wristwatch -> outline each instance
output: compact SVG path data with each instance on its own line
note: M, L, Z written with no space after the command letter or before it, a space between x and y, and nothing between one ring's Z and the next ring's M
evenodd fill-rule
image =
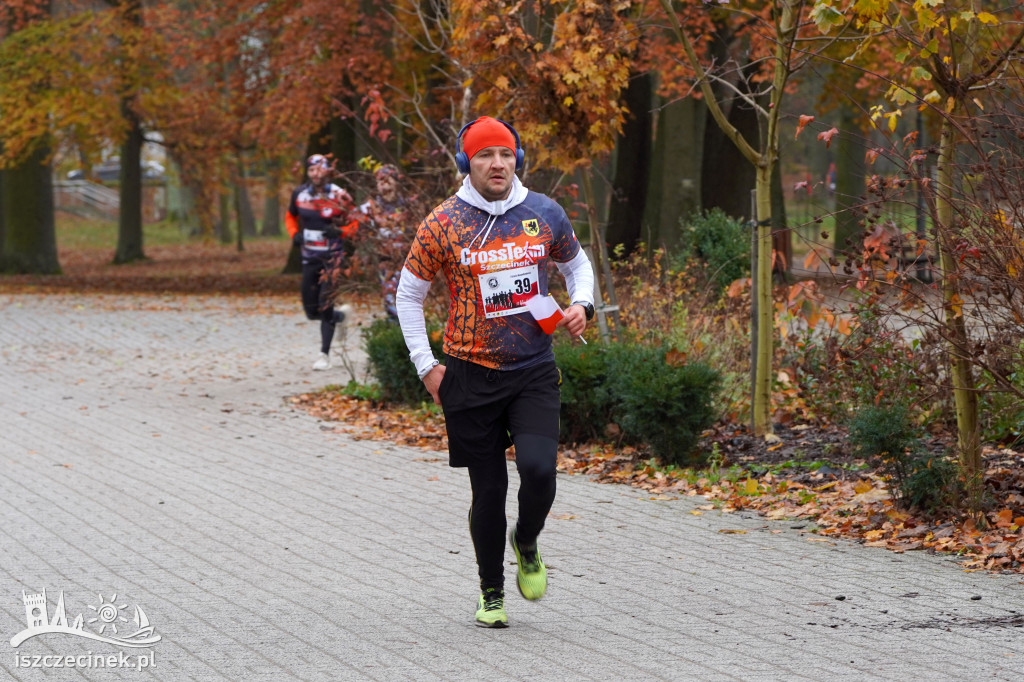
M588 302L581 301L577 301L571 305L579 305L583 307L585 312L585 317L587 321L592 320L595 314L595 309L594 305Z

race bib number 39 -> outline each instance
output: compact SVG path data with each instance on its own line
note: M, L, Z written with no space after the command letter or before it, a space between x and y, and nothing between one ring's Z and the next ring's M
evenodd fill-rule
M481 295L486 318L493 318L526 312L525 301L539 293L538 268L536 264L478 275Z

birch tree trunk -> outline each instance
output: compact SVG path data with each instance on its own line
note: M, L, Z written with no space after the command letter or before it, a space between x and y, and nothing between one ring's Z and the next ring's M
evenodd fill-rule
M751 427L756 435L767 435L772 432L770 399L771 395L773 348L771 178L779 153L779 113L792 67L790 61L796 28L795 18L798 0L779 0L774 4L776 17L774 63L772 69L771 103L767 111L758 109L765 132L756 149L729 120L712 90L707 73L697 56L690 39L681 26L669 0L660 1L696 75L697 81L713 119L748 162L756 168L756 210L758 255L754 280L756 315L750 341L757 347L754 355L754 381L751 393Z
M957 134L951 118L946 118L942 128L937 173L938 192L936 199L939 235L937 242L942 272L942 287L950 362L958 436L958 456L966 486L968 507L974 516L980 517L982 485L982 464L976 387L970 357L970 344L965 323L959 276L956 272L956 259L949 249L951 239L954 235L954 207L953 202L954 164L957 145Z

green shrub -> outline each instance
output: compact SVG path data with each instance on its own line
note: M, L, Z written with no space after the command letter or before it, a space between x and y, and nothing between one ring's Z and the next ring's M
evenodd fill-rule
M1015 392L1007 390L998 383L989 370L983 370L979 378L981 387L986 389L980 395L981 404L979 409L982 419L982 439L988 441L996 441L1013 447L1020 443L1024 434L1024 403ZM1020 343L1014 356L1004 361L1009 366L1000 368L1007 381L1018 390L1024 390L1024 343Z
M369 372L380 387L380 397L384 402L417 405L430 397L413 366L399 324L383 319L378 319L362 330L363 340L367 355ZM428 335L431 339L431 347L436 357L442 358L441 341L436 331L428 329Z
M931 456L923 452L920 429L915 426L905 405L895 404L887 406L871 405L859 410L850 422L850 441L857 455L879 460L885 472L894 482L893 491L899 504L905 508L915 507L929 511L956 504L958 475L957 466L944 457Z
M555 346L556 362L562 374L560 424L560 434L563 441L578 442L603 438L606 425L613 421L612 408L614 402L608 390L606 352L604 346L559 344Z
M563 372L562 401L562 436L567 439L603 436L605 427L610 421L619 425L624 441L649 445L657 457L670 464L688 464L702 431L712 424L715 417L713 402L720 385L720 374L703 363L677 365L668 363L666 348L614 344L600 347L556 346L556 358Z
M907 450L918 448L920 433L911 421L908 408L900 403L888 406L870 405L857 411L851 421L849 431L850 441L856 455L867 458L880 457L882 458L903 456Z
M749 227L729 216L718 207L690 217L683 225L684 251L686 257L698 259L704 263L707 279L718 289L723 289L736 279L750 276L750 257L751 237Z
M715 415L713 405L714 397L720 386L720 374L703 363L673 365L666 363L666 350L662 348L621 347L610 354L608 372L609 391L615 398L614 412L624 433L632 439L649 444L656 455L667 463L681 465L691 463L691 455L703 430L713 423Z
M957 465L945 457L929 457L916 454L911 457L907 476L900 488L900 500L904 506L919 508L928 511L935 511L942 508L956 508L960 495L959 474Z

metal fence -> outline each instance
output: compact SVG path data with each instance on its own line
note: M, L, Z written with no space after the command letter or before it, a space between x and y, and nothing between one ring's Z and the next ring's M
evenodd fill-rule
M55 208L71 212L82 213L110 219L118 218L119 202L119 195L117 191L100 184L81 179L56 181L54 185L54 198Z

